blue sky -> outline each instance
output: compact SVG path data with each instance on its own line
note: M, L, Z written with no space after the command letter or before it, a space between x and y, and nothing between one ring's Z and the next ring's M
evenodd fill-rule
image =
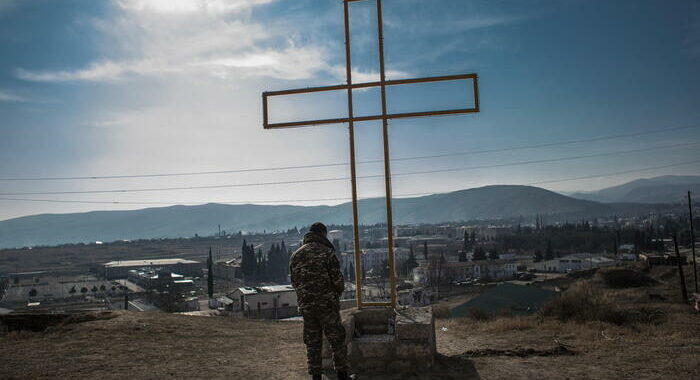
M262 130L260 95L262 91L344 82L342 2L319 0L194 0L34 1L0 0L0 157L0 178L86 176L190 172L347 162L347 130L343 125L277 130ZM700 125L700 5L696 1L494 0L486 1L384 0L387 76L391 79L476 72L480 76L481 114L390 122L391 157L398 158L476 151ZM549 147L394 162L393 173L460 168L633 150L637 152L545 163L399 176L394 181L395 195L440 192L493 184L523 184L546 181L540 186L557 191L593 190L642 177L670 174L700 174L698 163L575 181L550 182L561 179L662 166L700 159L700 133L700 128L685 128L663 133ZM13 198L72 201L126 202L122 204L59 203L0 200L0 220L29 214L146 207L135 203L185 203L269 201L349 197L349 182L340 181L295 184L123 193L6 195ZM0 181L1 194L199 186L346 177L346 165L294 170L151 178L43 181ZM378 79L375 6L369 1L351 4L353 66L356 82ZM414 86L388 92L389 111L455 105L460 101L471 102L459 86ZM286 119L310 114L344 116L345 106L342 92L275 104L273 118ZM381 159L381 136L378 123L368 122L357 126L359 160ZM379 99L376 89L356 93L357 112L377 112ZM360 180L360 197L381 195L383 182L377 178ZM362 164L358 169L359 176L382 174L381 164ZM341 202L281 202L312 204Z

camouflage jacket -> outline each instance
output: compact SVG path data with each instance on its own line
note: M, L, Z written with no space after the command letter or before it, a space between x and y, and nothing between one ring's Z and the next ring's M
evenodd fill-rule
M291 255L289 264L292 284L297 293L298 305L302 312L323 309L333 309L339 307L339 299L344 290L344 280L340 270L340 266L333 245L323 236L313 233L308 233L304 236L303 245Z

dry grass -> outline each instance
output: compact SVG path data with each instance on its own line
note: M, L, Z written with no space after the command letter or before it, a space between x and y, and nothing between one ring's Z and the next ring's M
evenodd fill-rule
M437 318L449 318L450 316L450 310L449 306L444 304L439 304L441 305L435 305L432 307L433 315Z
M119 378L150 379L157 377L185 378L274 379L305 379L305 351L303 347L300 322L233 320L220 317L197 317L157 313L119 312L117 318L67 325L42 333L13 332L0 339L0 357L4 358L0 370L0 379L115 379Z
M469 309L468 316L471 320L477 321L481 321L481 322L490 320L491 318L492 320L491 315L480 309L476 308Z
M606 322L621 325L627 324L631 322L630 314L618 308L607 296L605 292L593 286L590 281L583 281L575 284L559 296L544 305L540 311L541 317L552 317L562 321L575 321L579 322L596 321Z
M475 352L548 352L560 342L576 354L568 355L514 357L506 355L472 357L471 360L481 379L656 379L660 378L689 379L700 378L700 364L696 351L700 344L700 319L688 306L678 302L678 273L668 268L660 268L649 273L657 281L654 285L638 288L609 288L600 278L572 283L562 297L549 305L549 316L542 315L507 317L500 316L488 321L476 321L470 318L454 320L438 320L437 325L438 350L447 355ZM610 314L619 314L626 323L620 325L617 318L608 318Z
M578 282L569 287L567 299L576 295L594 295L594 307L614 306L617 311L631 315L633 320L646 319L650 322L617 325L602 318L561 319L556 316L497 316L484 322L469 318L436 320L437 347L440 355L436 369L431 374L378 376L373 379L613 379L700 379L700 362L697 358L697 349L700 345L700 318L677 300L677 278L667 271L652 272L651 276L660 282L652 286L640 288L610 289L599 281ZM305 354L299 322L284 322L233 320L220 317L196 317L158 313L120 312L116 318L59 326L43 333L19 332L0 337L0 379L58 378L147 379L158 377L205 379L305 379ZM552 352L561 343L574 354L542 356L541 353ZM561 310L581 310L581 302L570 300ZM653 293L663 297L652 299L647 295ZM469 356L469 352L489 354ZM506 355L515 352L523 355Z
M631 268L606 268L597 272L596 276L600 278L607 286L615 288L621 288L640 287L653 285L658 282L641 271Z

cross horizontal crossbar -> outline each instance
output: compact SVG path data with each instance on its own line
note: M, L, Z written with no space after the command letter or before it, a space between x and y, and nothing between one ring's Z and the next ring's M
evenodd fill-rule
M265 129L284 128L315 125L366 121L388 119L411 118L415 117L447 115L472 113L479 112L478 83L478 78L475 73L444 76L402 79L361 83L314 87L276 91L263 92L263 125ZM398 113L382 115L376 115L323 119L287 122L271 123L268 122L268 97L286 95L342 90L368 88L373 87L435 82L444 81L466 80L472 79L473 86L474 106L467 108L414 112Z

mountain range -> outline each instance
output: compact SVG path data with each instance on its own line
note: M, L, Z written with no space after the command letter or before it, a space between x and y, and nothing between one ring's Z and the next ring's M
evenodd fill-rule
M213 234L219 224L226 231L272 231L304 226L317 221L322 221L328 224L352 224L351 203L332 206L319 206L206 204L194 206L175 206L123 211L100 211L66 214L42 214L0 221L0 248L100 241L131 240L149 238L170 238ZM534 215L546 215L549 221L579 220L583 218L639 214L668 207L646 202L651 198L649 188L653 188L665 197L658 199L679 201L686 190L676 192L666 191L658 178L637 181L592 193L579 193L568 196L532 186L496 185L412 198L395 199L393 203L394 224L434 223L477 220L522 218L528 223ZM381 223L385 221L385 206L383 197L358 201L361 224ZM665 185L667 189L695 177L660 177L674 184ZM626 196L639 200L630 201Z
M662 176L651 178L639 179L617 186L610 187L591 192L581 192L566 194L575 198L608 203L619 202L656 204L663 203L685 203L687 200L687 190L697 195L700 194L700 176Z

